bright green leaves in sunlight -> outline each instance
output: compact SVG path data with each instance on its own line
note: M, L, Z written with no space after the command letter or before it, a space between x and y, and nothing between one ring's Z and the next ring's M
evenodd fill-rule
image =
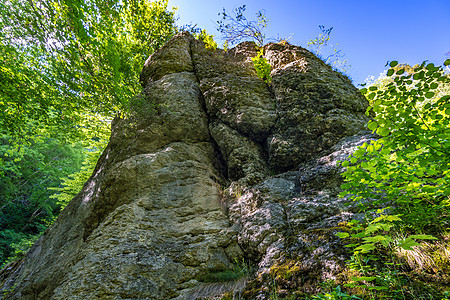
M78 134L76 126L84 116L100 115L105 119L127 111L129 100L140 91L138 77L145 59L176 33L174 12L167 9L167 0L154 1L142 0L116 1L91 1L77 0L36 2L30 1L10 0L7 7L0 7L0 25L2 29L0 36L1 68L0 105L11 108L3 110L4 116L0 129L11 135L16 135L18 131L26 126L46 123L56 127L54 132L61 132L61 127Z
M347 195L356 201L360 201L363 209L368 209L368 203L382 205L386 203L394 204L393 211L403 214L399 221L412 232L438 232L450 226L448 219L450 193L450 81L449 74L444 72L442 68L426 63L412 67L391 62L386 78L371 87L361 90L370 102L367 114L372 110L374 118L367 125L368 129L380 135L380 139L361 145L348 160L341 163L346 169L343 174L345 182L342 186L343 190L341 196ZM430 235L412 235L397 242L399 247L409 251L419 244L416 240L435 239ZM370 252L374 241L370 239L364 239L355 250L364 253ZM362 227L365 233L373 224Z
M432 204L438 208L450 204L450 78L441 67L425 63L412 67L394 62L389 63L391 67L387 73L387 77L383 83L361 90L370 102L367 114L372 110L374 117L367 125L370 130L380 135L380 139L364 144L350 157L350 161L341 164L347 168L343 174L346 183L341 187L345 190L341 195L348 195L358 201L364 199L382 203L392 202L405 207L420 204Z
M48 187L59 187L62 178L80 170L84 157L82 145L71 146L66 145L55 139L49 138L37 138L26 144L21 144L18 150L13 138L8 136L0 136L0 235L0 266L9 258L20 258L37 238L56 217L62 207L49 197L54 193Z
M202 31L197 32L193 32L193 36L197 39L203 41L205 44L205 48L208 50L212 51L216 49L217 49L218 45L216 41L214 39L214 35L210 35L205 29L200 30Z
M258 77L262 79L264 82L269 83L271 82L272 78L270 75L272 69L266 58L263 57L263 48L261 48L257 56L252 58L253 63Z

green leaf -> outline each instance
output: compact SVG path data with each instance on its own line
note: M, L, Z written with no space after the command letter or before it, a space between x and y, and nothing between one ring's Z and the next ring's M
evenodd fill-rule
M368 126L369 129L373 131L374 129L375 131L378 126L377 122L373 121L370 121L367 126Z
M415 80L419 80L423 78L424 76L424 72L422 71L418 73L415 73L413 76L414 81Z
M435 67L434 63L430 63L426 65L426 69L432 71L436 68Z
M376 243L381 242L388 241L388 242L392 240L390 237L381 235L377 235L372 237L366 237L362 239L366 242L372 243Z
M378 290L376 291L381 290L386 290L390 288L386 286L369 286L369 288L368 286L369 290Z
M390 67L392 67L392 68L398 65L398 61L391 61L390 63Z
M406 250L415 250L411 247L417 246L420 246L420 243L415 242L413 239L407 238L399 244L399 248L400 247Z
M368 234L372 234L372 233L377 231L383 228L382 227L382 226L378 224L371 224L365 229L365 233Z
M392 76L394 73L394 69L389 69L387 72L387 76Z
M434 89L438 88L438 84L434 82L432 84L431 82L430 89Z
M431 98L436 94L433 92L427 92L425 95L425 97L429 99L430 98Z
M349 233L345 232L339 232L335 234L337 235L336 236L340 237L341 238L348 238L350 236Z
M386 218L387 221L401 221L401 218L399 216L401 215L387 215Z
M446 59L444 63L444 66L446 66L450 65L450 59Z
M389 135L390 131L389 128L384 127L380 127L377 129L377 133L382 136L386 136Z

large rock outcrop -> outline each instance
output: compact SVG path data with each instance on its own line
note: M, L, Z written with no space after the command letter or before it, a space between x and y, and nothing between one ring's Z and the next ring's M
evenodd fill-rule
M306 283L321 278L333 278L346 256L332 229L352 214L352 207L344 208L345 199L339 199L340 170L335 161L344 159L356 146L372 137L361 132L367 119L364 113L368 103L346 77L334 71L311 53L301 47L271 43L264 47L265 56L272 67L272 83L268 85L257 77L250 58L257 54L254 43L245 42L230 50L209 51L188 33L180 33L147 60L140 77L144 90L133 103L133 115L127 119L118 119L113 122L111 139L100 159L93 174L80 193L69 204L51 228L36 243L23 260L4 269L0 274L2 295L7 299L187 299L212 296L234 289L230 284L208 289L211 283L203 283L208 275L230 269L236 261L248 260L256 264L256 274L270 274L270 268L295 259ZM248 287L247 297L265 298L267 291L262 287Z

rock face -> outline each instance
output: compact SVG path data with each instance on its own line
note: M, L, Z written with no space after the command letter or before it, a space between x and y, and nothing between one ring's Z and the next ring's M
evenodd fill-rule
M361 132L368 118L364 115L367 103L346 77L334 71L302 47L270 43L264 47L265 56L272 67L272 83L268 85L257 77L251 59L257 52L254 43L245 42L226 52L205 50L204 44L187 33L180 33L147 60L141 75L143 93L133 103L133 117L113 121L111 138L92 175L80 193L69 204L54 224L32 248L23 261L7 267L0 274L2 296L8 299L194 299L205 290L207 275L231 269L234 263L244 258L254 263L258 274L269 274L272 267L295 258L306 284L314 278L333 278L346 255L331 229L352 215L351 207L344 209L342 204L347 200L338 198L340 179L336 160L343 160L357 146L372 137ZM268 295L263 287L255 287L246 294L262 299ZM202 297L214 296L228 288L224 285L214 291L203 292Z

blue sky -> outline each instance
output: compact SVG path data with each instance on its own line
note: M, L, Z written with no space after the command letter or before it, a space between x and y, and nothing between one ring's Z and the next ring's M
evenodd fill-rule
M266 33L267 37L288 37L292 35L290 43L306 47L309 40L314 38L320 33L319 25L323 25L327 28L332 27L331 43L338 44L337 48L341 50L351 66L347 73L356 85L364 82L368 76L377 76L384 70L387 61L396 60L403 63L416 64L426 60L441 65L448 56L445 55L450 51L450 0L385 0L373 1L362 0L358 1L348 0L335 1L331 0L272 0L268 1L264 0L237 1L233 0L169 0L169 7L177 6L178 25L192 23L216 36L216 40L220 41L219 34L216 29L216 21L220 18L218 14L224 8L229 11L246 3L246 15L248 19L255 19L256 11L265 10L269 23Z

